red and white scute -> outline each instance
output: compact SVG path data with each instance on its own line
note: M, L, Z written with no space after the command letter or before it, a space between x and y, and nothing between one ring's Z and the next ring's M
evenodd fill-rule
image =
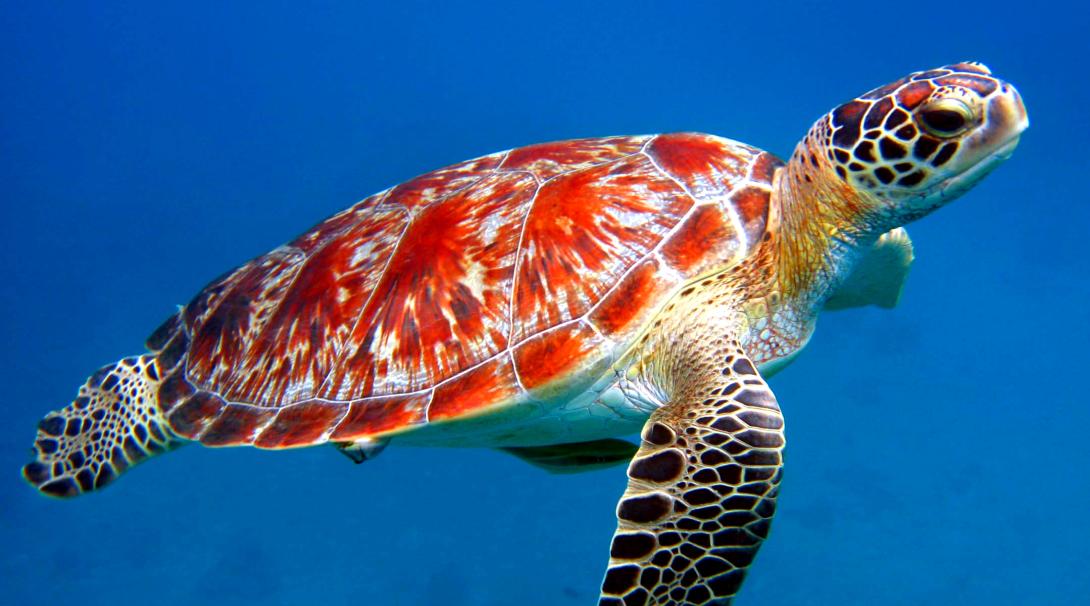
M530 146L437 170L375 195L330 218L292 242L246 264L209 285L178 315L171 333L154 350L183 350L159 402L177 432L210 445L250 444L273 448L352 440L399 432L425 423L467 417L529 399L540 399L600 378L673 292L701 274L739 262L765 232L772 174L780 161L751 147L709 135L675 134L578 140Z

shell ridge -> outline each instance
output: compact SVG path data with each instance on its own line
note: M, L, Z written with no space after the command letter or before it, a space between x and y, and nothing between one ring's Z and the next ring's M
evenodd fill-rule
M521 266L522 254L526 229L532 212L536 205L541 189L551 178L543 181L535 175L536 188L527 206L526 212L522 218L518 239L514 253L514 264L512 270L512 280L511 291L508 297L508 307L507 318L508 322L506 338L508 352L513 350L512 342L515 335L515 300L519 286L519 271ZM511 363L514 367L514 359ZM518 374L516 369L516 378Z
M217 377L213 366L205 369L208 376L201 377L199 381L193 381L188 362L189 353L203 335L203 331L209 318L215 317L225 302L232 300L234 296L245 283L250 272L261 269L263 263L279 254L288 259L306 258L306 253L298 247L285 243L266 253L250 259L230 272L221 280L213 282L204 288L190 304L201 297L211 287L217 284L230 284L218 296L214 305L208 306L194 322L197 326L187 328L189 343L185 353L184 377L186 381L203 391L207 391L218 396L225 386L222 382L223 376ZM214 337L215 343L214 354L220 355L224 341L224 331L220 330ZM255 319L251 311L247 316L248 321ZM183 326L187 324L183 316ZM239 353L244 350L240 346Z
M539 189L535 193L534 208L540 196L540 192L555 181L598 169L608 165L621 163L642 156L647 159L642 151L660 135L640 135L575 139L563 143L583 143L590 142L611 144L622 141L628 141L634 144L639 143L639 148L633 151L593 162L575 164L540 181ZM579 319L582 315L573 315L566 319L551 319L531 323L540 325L532 328L533 335L522 325L516 326L515 310L517 298L520 292L517 287L512 289L511 310L511 334L508 339L509 346L513 348L516 333L523 333L523 338L519 343L524 342L525 338ZM522 272L525 243L524 235L528 225L533 216L532 207L524 219L520 234L520 242L515 263L515 283ZM619 249L618 240L615 234L603 234L610 239L601 241L611 249ZM680 193L687 196L687 191L682 189ZM525 255L528 260L533 256ZM547 326L548 322L557 322Z
M269 331L283 330L283 326L275 322L301 275L309 262L323 251L334 241L349 232L361 223L362 219L353 222L328 234L315 246L309 252L289 244L278 247L284 249L293 249L299 253L298 266L283 290L272 309L267 312L268 319L260 329L252 335L252 340L248 345L245 354L251 353L256 345L263 342ZM240 376L219 386L214 393L218 394L238 388L246 382L246 377ZM309 398L292 402L279 402L281 408L305 401ZM386 204L384 200L368 210L373 211ZM334 362L326 373L326 377L336 365ZM385 197L386 192L380 192L374 195ZM355 206L364 202L369 198L359 201ZM285 350L284 354L289 355L290 351ZM313 393L317 393L318 383ZM285 391L281 397L288 395ZM405 210L395 208L393 210ZM259 349L256 353L261 354Z
M514 148L501 152L497 152L497 154L502 154L502 158L491 171L505 171L504 165L509 159L512 152ZM496 155L495 153L490 155Z
M340 352L315 392L322 393L329 390L338 376L343 383L337 386L339 392L359 386L349 382L352 378L342 366L350 356L361 351L360 343L352 343L351 336L356 334L361 324L367 316L368 309L375 303L375 295L388 280L390 267L399 257L406 234L415 226L418 218L427 210L441 206L461 194L479 186L491 178L517 177L521 175L532 177L537 185L538 178L528 171L518 170L500 170L500 166L510 154L511 150L486 155L442 169L421 175L406 183L465 164L502 156L495 165L477 170L469 180L458 187L443 192L426 202L410 208L403 204L396 195L399 185L389 189L393 195L385 197L384 203L399 207L408 213L408 221L397 237L397 245L391 250L381 271L377 274L376 287L368 296L348 333L350 336L345 348ZM432 381L434 370L423 369L428 381ZM380 378L371 367L372 381ZM395 392L386 395L417 392ZM346 401L355 401L355 397ZM367 383L365 378L361 384Z
M699 205L695 203L663 237L661 241L645 255L625 270L611 286L604 291L599 299L587 309L585 313L572 320L584 320L597 333L608 341L617 342L611 337L605 336L591 318L595 313L626 280L633 273L639 270L640 266L649 259L654 259L657 265L657 273L670 275L676 283L672 289L677 290L683 284L696 278L683 275L663 259L660 253L662 247L684 224L687 219L695 212Z
M525 231L542 189L553 181L576 172L590 169L610 163L619 162L632 157L640 155L650 142L654 140L659 135L639 135L628 137L606 137L598 138L599 141L608 141L616 139L638 139L642 137L646 137L639 150L595 163L568 169L557 173L544 179L539 178L533 171L524 171L534 176L537 186L532 199L527 207L527 211L522 220L518 243L515 250L515 263L513 268L512 287L508 303L509 315L509 323L507 336L508 350L513 352L515 345L515 301L518 291L518 279L522 262ZM512 150L508 150L505 157L496 170L505 170L509 172L516 172L509 169L503 169L503 165L508 159ZM522 382L512 357L512 363L521 388L525 389ZM570 322L569 320L537 331L539 333ZM589 138L574 141L587 141L595 139ZM524 339L518 343L523 342L532 335L526 335Z
M351 407L347 404L342 404L340 415L334 420L330 421L326 429L317 439L314 443L324 443L328 442L331 435L344 421L348 416Z
M422 425L429 425L432 421L430 416L431 414L431 407L434 402L437 389L439 384L438 383L429 389L428 400L423 409L423 421ZM468 372L470 369L466 369L462 372ZM453 380L454 376L448 378ZM462 374L460 371L459 375Z
M397 243L387 258L375 282L375 286L368 295L347 334L349 339L355 331L383 281L390 266L399 251L405 234L413 222L413 215L410 210L397 203L390 204L399 207L405 214L406 219L397 239ZM315 394L322 393L329 383L331 377L344 361L349 349L347 339L342 350L338 354L323 378L314 390Z
M514 348L509 346L506 353L509 357L512 370L518 389L525 395L529 395L529 391L526 387L523 381L514 356Z

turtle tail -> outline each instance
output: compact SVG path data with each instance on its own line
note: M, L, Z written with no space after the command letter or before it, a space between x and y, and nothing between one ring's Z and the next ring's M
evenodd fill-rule
M34 460L23 467L23 476L44 494L56 497L72 497L104 487L128 468L152 456L172 449L181 443L180 439L170 430L158 407L158 387L161 381L157 361L153 355L127 358L99 370L90 377L69 406L45 416L40 423L32 453Z

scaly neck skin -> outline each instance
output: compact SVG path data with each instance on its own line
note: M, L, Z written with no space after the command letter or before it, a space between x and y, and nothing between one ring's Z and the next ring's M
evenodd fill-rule
M821 136L820 122L798 146L787 165L780 170L775 179L773 200L777 203L779 214L776 282L785 302L804 316L815 317L824 302L850 273L860 253L870 247L881 234L896 226L896 221L886 205L841 180L815 141Z

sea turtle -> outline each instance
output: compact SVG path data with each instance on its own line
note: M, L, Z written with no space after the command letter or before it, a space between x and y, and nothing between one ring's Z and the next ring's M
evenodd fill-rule
M599 604L729 604L770 527L781 477L784 420L766 380L806 345L821 309L895 304L912 258L911 243L901 227L961 195L1011 154L1029 120L1017 91L978 63L959 63L910 75L845 103L818 119L786 163L761 150L716 136L689 133L585 139L528 146L439 169L367 198L297 238L215 280L149 336L146 355L123 359L92 374L70 405L43 418L25 478L46 495L70 497L101 488L130 466L192 440L207 446L250 445L270 450L333 443L358 462L375 455L386 443L499 447L549 470L570 471L629 461ZM643 429L639 446L617 439Z

